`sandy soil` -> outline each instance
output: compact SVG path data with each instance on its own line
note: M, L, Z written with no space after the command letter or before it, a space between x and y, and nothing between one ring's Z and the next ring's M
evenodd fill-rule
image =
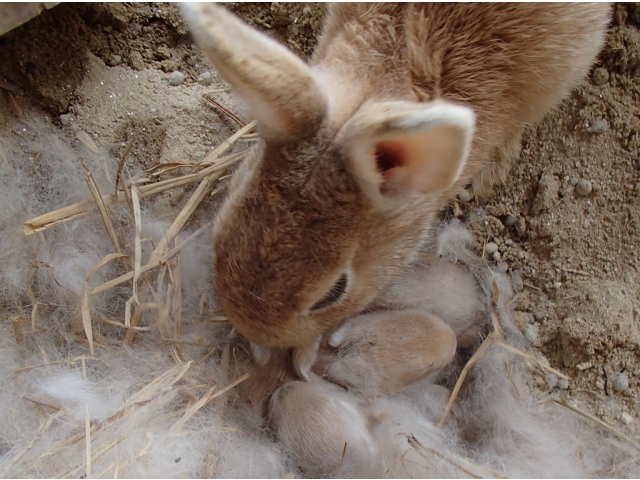
M486 205L473 200L461 201L444 215L458 215L471 224L479 249L498 250L484 256L510 272L518 294L514 302L519 324L529 341L529 349L572 378L567 386L553 378L538 376L533 379L541 390L561 389L591 413L633 435L639 422L640 366L640 289L638 285L640 230L640 4L615 5L611 31L605 48L588 81L537 127L530 129L523 142L522 157L508 181ZM88 133L99 146L118 158L132 142L129 163L139 170L161 162L198 161L238 127L225 115L205 104L200 94L213 91L215 98L244 119L247 115L190 40L186 27L173 4L63 4L0 38L0 136L11 136L7 120L21 112L34 111L59 127L60 136L73 140L79 130ZM252 24L285 43L304 58L312 52L325 6L316 4L235 4L228 6ZM154 207L160 218L174 218L177 199L167 194ZM171 87L168 76L176 70L185 75L184 83ZM203 86L197 80L204 72L212 72L212 84ZM204 202L199 216L209 216L213 206Z

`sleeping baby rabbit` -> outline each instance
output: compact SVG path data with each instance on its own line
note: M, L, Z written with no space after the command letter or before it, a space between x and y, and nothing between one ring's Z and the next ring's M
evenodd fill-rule
M362 399L333 384L316 377L307 382L295 381L284 384L272 394L269 404L268 420L274 429L279 439L290 449L297 464L312 478L330 475L340 478L365 478L372 477L380 466L380 447L375 435L374 428L378 420L376 412Z
M480 4L461 3L371 4L330 4L321 39L308 65L278 43L246 25L219 5L186 3L182 10L194 36L209 60L245 101L258 122L261 139L236 173L215 225L215 284L220 303L235 328L252 342L265 347L311 348L322 334L332 331L366 307L411 263L427 237L436 214L470 181L477 195L487 194L494 182L503 180L517 152L524 127L538 121L584 78L604 41L610 10L607 4L538 3Z

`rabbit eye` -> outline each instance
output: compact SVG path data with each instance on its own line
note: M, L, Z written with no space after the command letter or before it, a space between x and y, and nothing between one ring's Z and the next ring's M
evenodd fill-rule
M321 309L330 305L336 302L341 299L344 295L348 284L347 275L343 274L336 282L332 287L330 291L319 301L311 308L311 311L315 311Z

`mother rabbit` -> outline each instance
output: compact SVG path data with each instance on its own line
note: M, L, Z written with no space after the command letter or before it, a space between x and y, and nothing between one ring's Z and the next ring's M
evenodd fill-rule
M215 283L220 303L235 328L252 342L265 347L307 347L370 304L414 258L428 236L434 216L470 181L476 195L486 195L496 181L503 181L517 155L524 127L538 121L584 78L604 42L610 9L609 4L535 3L472 3L367 4L330 4L316 51L308 65L278 43L245 24L222 7L211 4L186 4L182 9L193 35L211 62L247 104L259 125L261 139L236 173L215 227Z

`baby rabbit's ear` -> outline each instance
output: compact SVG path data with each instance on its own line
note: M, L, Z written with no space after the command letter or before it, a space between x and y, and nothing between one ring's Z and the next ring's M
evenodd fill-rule
M470 108L443 101L420 103L396 101L369 104L362 107L345 125L339 134L339 141L346 145L349 167L361 184L364 191L379 202L388 197L399 197L411 192L436 193L447 191L459 177L466 163L474 131L475 115Z
M263 137L278 139L291 139L317 125L325 116L327 105L324 93L313 79L310 71L303 61L277 42L245 24L238 18L220 6L209 3L183 3L181 7L182 13L200 47L221 75L247 103L253 115L259 122Z

